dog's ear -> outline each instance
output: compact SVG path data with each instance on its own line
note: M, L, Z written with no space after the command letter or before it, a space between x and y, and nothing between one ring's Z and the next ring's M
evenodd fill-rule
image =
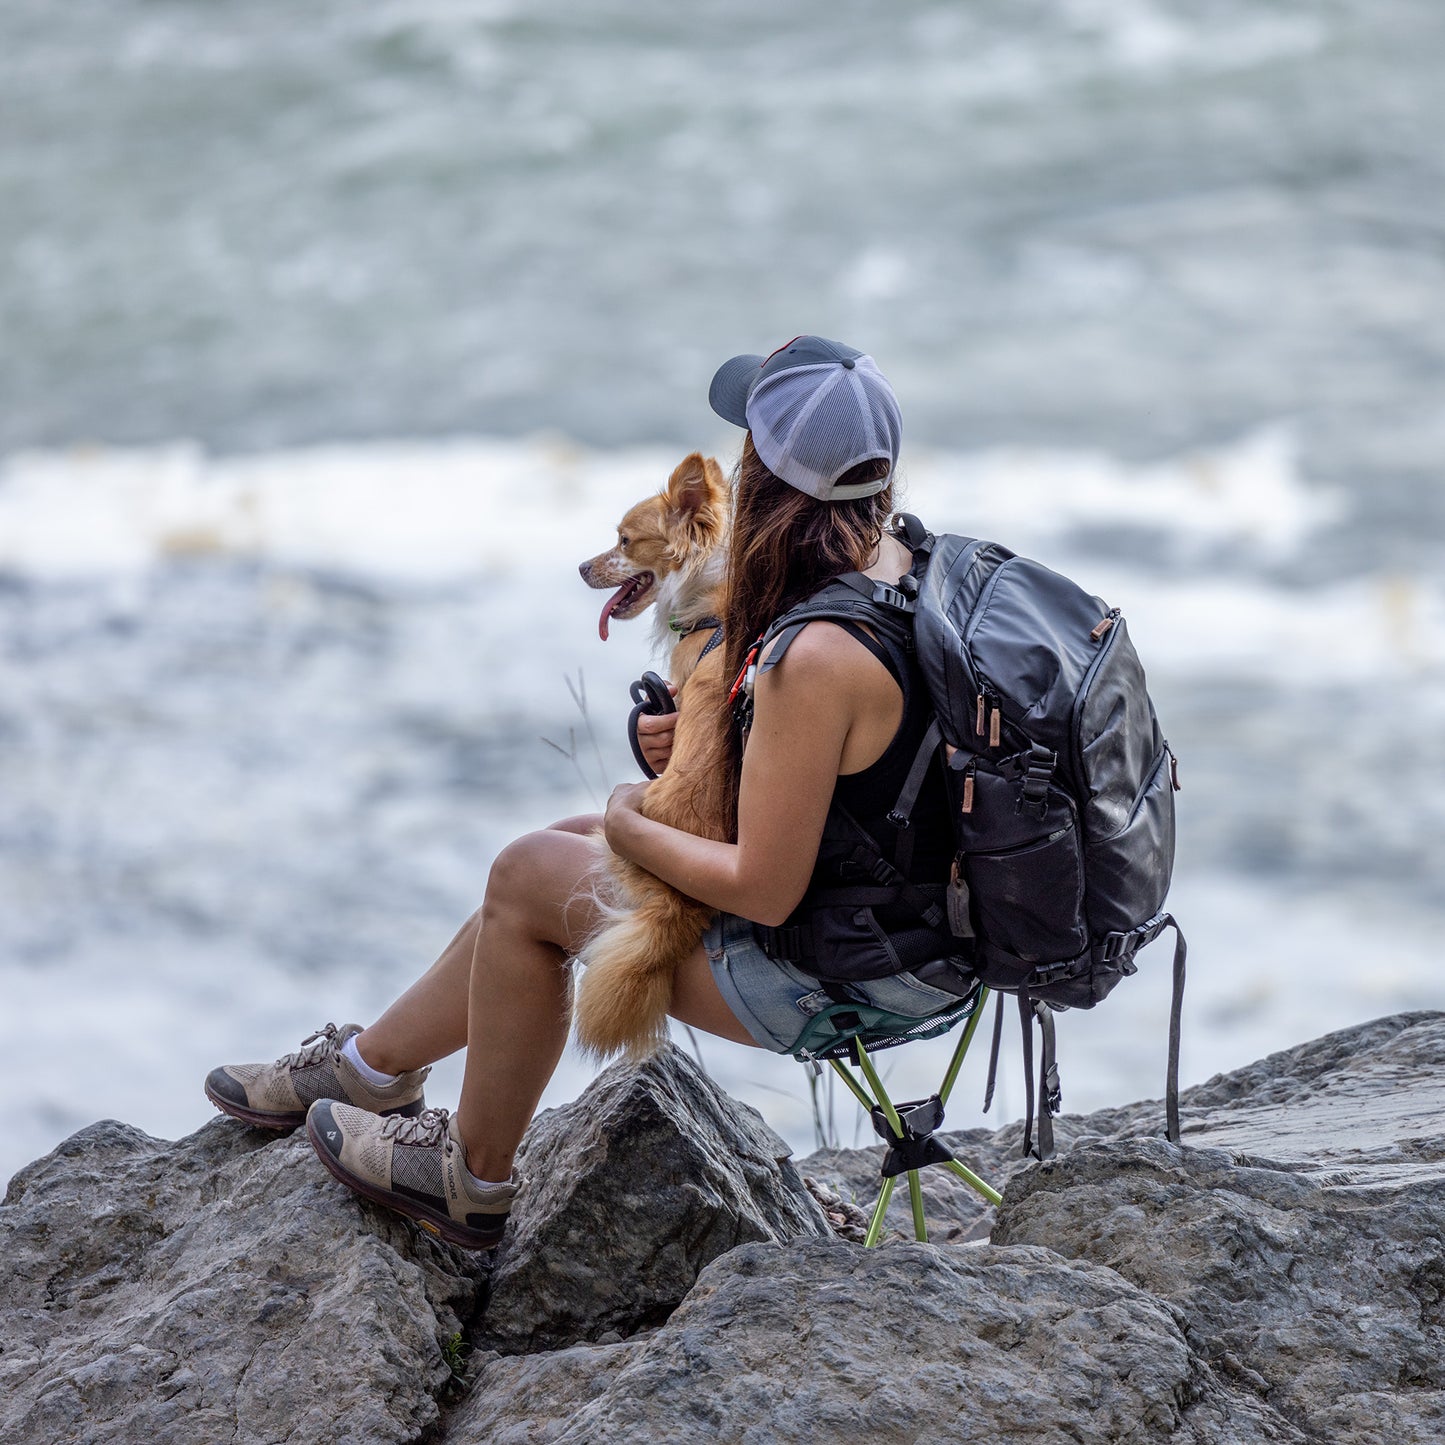
M729 486L726 475L715 458L709 457L704 460L704 474L712 505L726 512L729 497Z
M699 452L694 452L685 458L672 473L667 486L667 498L670 509L686 522L690 521L696 513L708 507L714 500L708 474L709 462L715 470L718 464L710 459L705 460Z
M665 492L669 513L669 527L674 555L680 560L692 549L713 547L725 537L729 508L728 484L725 475L715 459L692 453L681 462L672 474Z

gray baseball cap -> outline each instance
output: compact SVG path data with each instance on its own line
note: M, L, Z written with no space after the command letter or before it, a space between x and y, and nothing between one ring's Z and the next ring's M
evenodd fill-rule
M816 336L798 336L768 356L740 355L725 362L713 376L708 399L713 410L726 420L751 431L757 454L773 473L802 492L821 500L847 500L876 494L888 486L888 479L839 486L836 479L862 462L881 457L896 467L901 437L901 417L895 393L870 356L846 345Z

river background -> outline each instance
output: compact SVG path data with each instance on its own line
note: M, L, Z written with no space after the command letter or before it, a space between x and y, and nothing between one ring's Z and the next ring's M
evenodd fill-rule
M1184 780L1174 906L1192 941L1185 1080L1397 1007L1445 1007L1437 943L1445 913L1445 179L1440 146L1445 13L1423 0L1173 3L737 5L429 3L289 6L5 1L0 21L0 1097L0 1177L103 1114L175 1135L208 1117L198 1083L212 1063L276 1055L327 1019L367 1018L431 958L479 899L490 859L514 833L582 808L633 771L619 730L647 639L621 624L604 647L575 563L606 546L619 514L695 446L731 461L737 442L705 407L716 362L812 330L870 348L904 401L907 499L933 526L988 534L1071 574L1127 612ZM1082 1109L1160 1092L1168 974L1165 943L1103 1010L1060 1019L1066 1104ZM803 1149L814 1135L799 1067L704 1040L706 1066ZM933 1044L894 1057L904 1091L942 1068ZM967 1071L949 1122L975 1123L981 1064ZM575 1094L591 1071L569 1054L548 1101ZM999 1116L1017 1113L1022 1087L1009 1065ZM453 1103L457 1066L447 1064L430 1092ZM596 747L570 694L582 682Z

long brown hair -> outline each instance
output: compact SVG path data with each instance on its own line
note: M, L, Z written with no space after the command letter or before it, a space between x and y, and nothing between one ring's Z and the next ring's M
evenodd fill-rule
M818 590L830 578L868 566L894 505L892 483L871 496L845 501L818 501L773 474L755 451L750 431L745 436L735 479L729 557L724 606L726 678L737 678L756 639L777 617ZM737 786L741 770L742 748L737 728L731 728L731 746L726 751L732 784L724 791L734 811L729 835L735 837ZM882 458L863 462L838 480L849 484L888 477L889 462Z

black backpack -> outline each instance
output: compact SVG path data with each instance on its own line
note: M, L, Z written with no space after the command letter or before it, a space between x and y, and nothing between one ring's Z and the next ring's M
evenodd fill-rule
M1164 906L1172 869L1177 765L1163 738L1123 616L1070 580L995 543L953 535L932 536L914 516L898 518L899 535L915 550L914 566L896 587L856 573L841 577L772 625L768 638L820 619L865 623L910 636L936 714L890 820L906 840L910 817L935 752L942 745L958 852L945 893L946 926L971 970L991 989L1019 999L1028 1090L1024 1153L1030 1153L1033 1111L1032 1023L1040 1025L1039 1156L1052 1152L1051 1117L1061 1106L1051 1009L1093 1007L1136 968L1136 953L1171 925L1176 933L1166 1092L1167 1138L1179 1141L1177 1064L1187 945ZM1002 1018L1000 999L985 1108L992 1096ZM880 854L877 877L890 867Z

